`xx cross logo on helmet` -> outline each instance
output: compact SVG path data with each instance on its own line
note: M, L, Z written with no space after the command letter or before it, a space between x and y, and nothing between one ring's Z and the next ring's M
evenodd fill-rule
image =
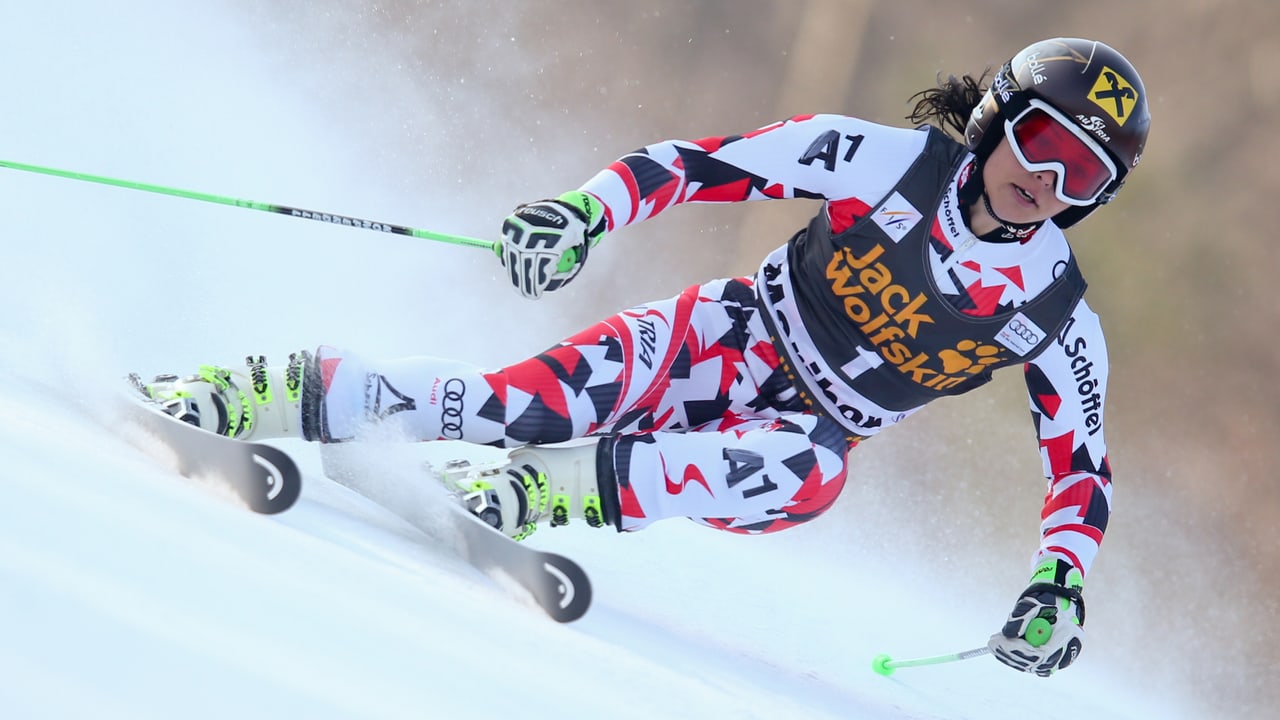
M1103 66L1102 71L1089 93L1089 98L1121 126L1125 124L1138 100L1138 95L1130 83L1109 67Z

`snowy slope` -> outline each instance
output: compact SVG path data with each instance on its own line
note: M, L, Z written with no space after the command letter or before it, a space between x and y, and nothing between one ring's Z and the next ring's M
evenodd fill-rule
M598 600L586 619L565 627L548 621L524 599L470 570L410 522L321 476L315 449L285 443L308 467L308 483L299 505L276 519L249 514L216 489L185 482L122 442L68 397L51 407L50 390L27 378L4 386L0 439L6 474L0 505L0 613L8 626L0 654L0 704L11 718L116 717L584 717L599 711L622 717L1022 718L1029 712L1048 718L1177 717L1123 688L1123 676L1091 662L1048 683L1004 671L985 658L951 666L900 671L890 680L870 673L869 658L880 650L926 653L961 649L980 641L985 624L965 610L941 606L920 575L860 559L846 567L840 553L814 547L821 537L735 538L677 523L625 538L571 529L539 534L541 542L577 558L592 572ZM400 501L436 498L406 471L398 479ZM430 507L403 505L414 522L431 518Z
M534 309L497 285L491 256L236 209L0 170L0 307L0 628L0 716L7 718L809 717L814 718L1188 718L1184 697L1135 685L1125 658L1085 652L1080 666L1048 682L1007 671L989 658L877 677L868 664L879 651L903 658L981 646L1007 608L939 585L933 568L843 543L840 515L776 537L741 538L674 521L628 537L576 528L541 532L531 541L578 559L593 576L597 604L582 622L560 626L441 549L429 493L407 464L385 463L386 483L367 489L382 505L324 478L317 447L283 442L308 472L300 504L280 517L253 516L210 488L184 481L120 440L103 420L106 388L126 371L184 371L201 362L231 362L250 351L275 356L327 341L385 356L418 352L453 353L485 364L515 359L569 330L553 320L574 300L551 299ZM427 213L426 197L453 198L429 207L434 229L478 235L491 226L495 210L466 207L471 197L420 160L447 157L451 136L402 138L368 130L396 126L385 100L401 90L394 66L352 67L359 82L333 75L333 66L299 63L304 48L247 8L153 2L108 7L93 3L10 3L5 10L0 158L407 223ZM466 298L477 298L474 312L455 312ZM386 463L387 452L373 448L368 461Z

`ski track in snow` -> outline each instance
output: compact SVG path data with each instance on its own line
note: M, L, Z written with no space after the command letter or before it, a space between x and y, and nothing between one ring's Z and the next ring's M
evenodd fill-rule
M575 718L1070 718L1183 717L1181 700L1132 685L1123 659L1085 654L1080 665L1048 682L1010 672L986 658L877 677L869 664L878 651L903 659L981 646L1002 617L985 604L969 605L938 587L929 570L827 543L838 517L773 537L743 539L674 520L626 537L579 528L540 531L530 542L577 559L592 576L596 604L583 620L563 626L454 557L431 505L439 499L406 464L387 468L385 484L364 489L382 504L323 477L317 447L281 441L307 472L303 497L291 511L272 518L247 513L216 488L185 480L122 441L101 418L111 383L128 371L185 371L202 362L231 362L249 351L275 354L330 341L389 356L441 348L490 363L497 357L491 338L532 351L561 329L525 328L541 316L498 284L491 256L202 203L2 170L0 176L5 242L0 400L0 624L0 715L6 718ZM419 157L447 151L449 136L407 151L351 129L397 88L395 76L368 74L360 94L325 116L303 91L339 81L323 63L298 64L302 40L266 40L272 19L233 5L197 9L144 1L125 8L83 3L32 4L4 11L21 31L1 47L7 111L0 120L3 158L403 222L432 186ZM477 332L474 318L423 316L471 296L496 313ZM443 231L475 221L464 209L434 217ZM370 464L387 461L376 447L368 450ZM448 269L424 280L425 267ZM438 191L460 192L450 179Z

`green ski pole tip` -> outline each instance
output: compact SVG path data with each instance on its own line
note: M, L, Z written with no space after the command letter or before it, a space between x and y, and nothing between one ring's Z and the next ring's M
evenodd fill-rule
M872 670L878 674L885 676L889 676L894 672L894 668L890 667L891 657L887 654L882 653L876 656L872 662Z

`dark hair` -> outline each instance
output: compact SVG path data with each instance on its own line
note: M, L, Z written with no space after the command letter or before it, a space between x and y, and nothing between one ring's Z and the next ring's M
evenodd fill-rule
M931 122L945 131L953 130L962 140L965 135L966 127L973 109L980 103L986 91L984 84L990 69L988 68L976 79L967 74L958 79L952 74L944 80L938 75L938 86L921 91L911 96L908 101L916 101L914 109L905 119L917 124Z

